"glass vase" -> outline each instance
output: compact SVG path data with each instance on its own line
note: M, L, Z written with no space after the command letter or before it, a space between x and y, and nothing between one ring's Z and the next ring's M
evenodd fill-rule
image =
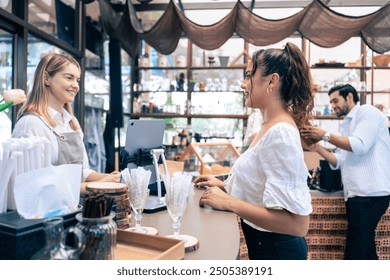
M45 247L40 250L33 255L30 259L37 260L71 260L78 259L85 246L86 241L83 232L79 229L75 227L70 227L64 230L62 217L56 217L45 220L44 224L43 229L45 233L45 239L46 243ZM74 247L70 247L66 245L66 241L68 234L74 234Z
M86 245L85 249L80 256L80 259L89 260L110 260L114 259L115 250L116 244L116 240L117 226L114 220L115 213L111 211L110 215L102 217L96 218L87 218L82 216L82 212L76 215L76 218L79 222L75 225L84 233L86 240Z

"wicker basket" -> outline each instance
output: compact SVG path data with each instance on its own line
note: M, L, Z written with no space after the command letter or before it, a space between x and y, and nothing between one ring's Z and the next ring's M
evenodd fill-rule
M390 62L390 54L381 54L383 55L374 56L373 58L373 62L375 66L384 67L388 66Z

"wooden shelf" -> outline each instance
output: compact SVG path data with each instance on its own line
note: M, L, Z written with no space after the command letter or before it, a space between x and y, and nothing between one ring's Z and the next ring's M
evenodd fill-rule
M373 90L374 94L379 93L385 94L389 94L390 92L390 90L378 91L374 90L374 92ZM371 90L357 90L358 93L362 93L371 94ZM329 93L328 92L328 91L317 90L316 93L325 94Z
M337 70L355 69L361 69L370 70L371 68L371 66L344 66L340 67L334 66L313 66L315 65L311 66L311 69L321 69L330 70L328 69ZM375 70L378 67L374 67Z
M224 114L183 114L163 113L144 113L142 114L134 113L129 115L133 118L151 117L156 118L221 118L242 119L247 119L249 115L240 115L234 114L236 115L228 114L230 115Z
M344 119L342 117L338 117L333 115L316 115L315 114L314 119L323 120L340 120Z
M374 66L373 69L376 70L382 70L380 69L385 70L389 70L390 68L390 67L386 66ZM369 67L369 71L371 68L372 67Z
M135 67L135 70L185 70L188 68L186 67Z
M144 90L140 91L135 91L133 92L138 94L147 93L152 93L150 92L157 93L181 93L186 94L187 92L188 91L179 91L165 90L167 91L160 90L156 91L150 90ZM198 91L193 90L188 92L194 93L215 93L230 92L239 93L243 93L243 91L241 90L234 90L218 91L214 90L216 91L206 90L202 91L198 90Z
M177 93L181 93L185 94L188 92L186 91L180 91L172 90L174 91L170 90L159 90L155 91L151 90L144 90L140 91L135 91L133 92L138 94L143 93L152 93L150 92L157 93L172 93L176 92Z
M345 66L341 67L333 66L322 66L320 67L316 66L312 66L309 68L317 70L319 69L330 70L328 69L337 70L349 70L353 69L366 70L372 70L370 69L379 70L389 70L390 68L390 67L386 66L372 66L374 67L368 66Z
M238 66L209 66L205 66L203 67L190 67L191 70L223 70L244 70L245 68L246 67Z
M187 67L136 67L135 70L188 70L186 69L193 70L222 70L220 69L226 70L230 70L234 69L239 70L243 70L246 68L242 66L197 66L195 67L189 66Z
M373 93L376 94L390 94L390 90L388 91L375 91L375 89ZM371 94L371 91L366 91L366 94Z

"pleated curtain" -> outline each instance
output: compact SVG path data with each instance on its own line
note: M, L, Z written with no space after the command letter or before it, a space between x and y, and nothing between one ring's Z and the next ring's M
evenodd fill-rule
M149 29L145 30L131 1L127 0L123 13L116 13L106 0L98 0L104 28L108 35L120 41L123 49L133 58L137 56L141 46L139 42L143 40L162 54L168 55L174 51L181 37L185 36L193 43L203 49L208 50L216 49L223 45L234 33L252 44L258 46L264 46L276 43L297 32L314 44L327 48L334 47L341 44L352 37L359 36L363 39L370 49L378 53L383 53L390 50L390 3L386 4L374 13L358 17L345 15L333 11L319 0L315 0L299 12L289 17L278 20L266 19L255 14L238 1L227 15L217 23L210 25L200 25L188 19L176 4L171 0L159 20Z

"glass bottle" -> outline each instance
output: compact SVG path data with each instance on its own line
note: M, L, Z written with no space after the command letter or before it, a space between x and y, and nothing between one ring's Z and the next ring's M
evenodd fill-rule
M102 217L94 218L87 218L82 216L82 212L76 215L76 219L79 221L76 225L77 228L81 230L84 234L86 238L86 247L80 256L80 259L89 260L110 260L114 259L114 256L116 244L116 238L117 226L114 220L115 212L111 212L110 215Z
M46 242L46 246L39 251L33 255L31 259L36 260L69 260L78 259L80 254L85 248L85 237L83 233L79 229L74 227L70 227L64 230L63 225L63 217L54 217L47 219L44 223L44 228ZM68 234L74 234L75 247L70 247L66 245L66 242Z

